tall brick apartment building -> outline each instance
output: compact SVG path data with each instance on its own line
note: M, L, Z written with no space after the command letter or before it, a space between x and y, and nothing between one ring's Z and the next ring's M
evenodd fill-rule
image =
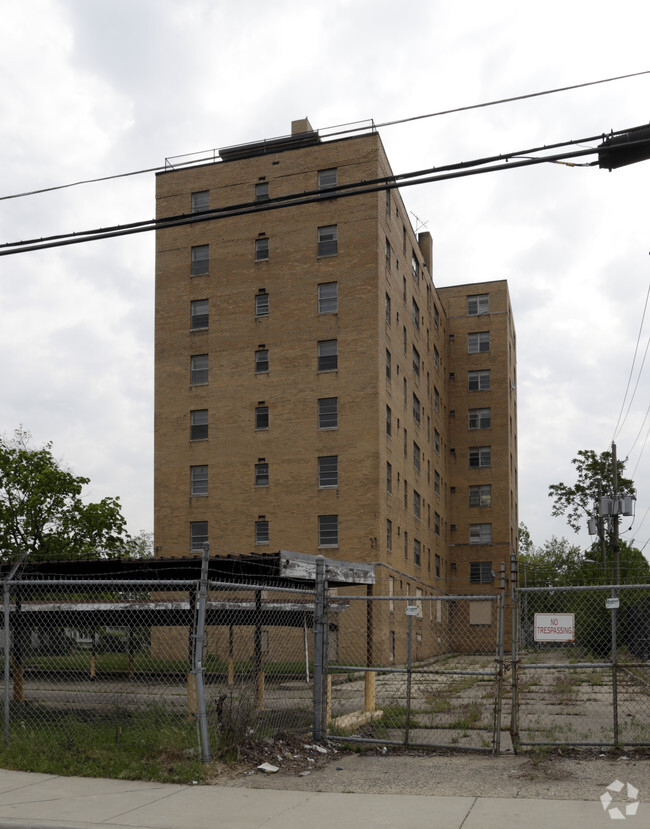
M218 160L168 170L157 176L157 218L187 216L187 223L156 231L155 540L158 555L183 555L209 541L215 554L289 550L378 564L376 593L419 595L494 591L499 564L515 549L517 523L516 334L505 280L437 288L432 282L432 241L429 233L415 235L398 189L383 189L332 199L338 188L393 175L376 131L323 141L306 120L292 123L292 136L221 150ZM207 211L236 206L224 215L206 222ZM277 200L294 196L301 202L276 209Z

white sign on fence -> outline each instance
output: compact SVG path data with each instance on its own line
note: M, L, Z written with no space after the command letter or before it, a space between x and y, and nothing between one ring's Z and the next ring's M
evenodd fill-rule
M575 638L575 617L573 613L563 614L536 613L534 617L534 641L541 642L572 642Z

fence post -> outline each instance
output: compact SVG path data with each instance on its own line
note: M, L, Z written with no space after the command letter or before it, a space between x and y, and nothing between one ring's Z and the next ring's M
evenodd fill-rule
M7 579L4 584L3 599L4 603L3 607L4 623L4 734L5 744L8 745L10 737L10 660L11 656L10 611L10 587Z
M518 740L519 736L518 727L518 680L519 640L521 625L519 602L517 556L513 553L510 560L511 600L512 609L511 636L512 671L511 682L511 716L510 733L514 753L518 754Z
M323 712L325 653L324 647L325 643L324 628L326 623L325 604L325 558L320 554L316 560L313 631L314 641L314 677L313 700L313 739L317 742L323 738Z
M374 623L373 612L374 610L372 598L373 592L373 584L368 584L366 590L367 594L366 609L366 667L373 668L374 658L373 650L374 642ZM365 690L364 697L364 708L366 712L374 712L376 709L376 696L375 692L376 684L376 675L374 671L368 670L365 672L364 681Z
M199 597L194 656L193 672L194 676L198 709L198 719L199 731L203 761L207 763L211 760L207 718L206 701L204 689L203 664L203 652L207 597L207 592L209 557L209 543L205 542L203 546L201 573L199 585Z

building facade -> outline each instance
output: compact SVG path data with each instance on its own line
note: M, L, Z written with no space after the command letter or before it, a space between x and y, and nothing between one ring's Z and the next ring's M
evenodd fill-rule
M306 120L292 123L292 136L221 150L219 160L168 169L157 176L157 218L178 218L156 232L155 541L157 555L176 556L199 550L206 539L215 554L289 550L378 564L376 594L424 595L494 591L499 566L517 548L517 499L516 342L506 281L435 288L432 278L432 237L427 233L415 234L399 191L382 185L393 176L379 136L374 130L342 139L322 140ZM341 190L362 184L361 191L349 197ZM387 632L385 649L395 649Z

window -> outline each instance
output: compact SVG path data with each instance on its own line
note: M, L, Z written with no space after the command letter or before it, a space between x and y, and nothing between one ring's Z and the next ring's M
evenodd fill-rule
M323 341L319 341L317 345L318 363L318 371L328 371L337 370L338 364L338 355L337 340L327 340Z
M191 212L196 213L203 212L209 209L209 190L204 190L191 193Z
M200 245L191 247L191 275L194 276L207 274L209 271L209 245Z
M259 292L255 297L255 315L259 317L269 316L269 309L270 305L269 300L269 295L265 292Z
M255 373L267 373L269 370L269 350L264 348L258 348L255 353Z
M484 408L480 409L470 409L468 412L468 425L469 429L483 429L490 428L491 424L491 412L490 408Z
M413 417L416 423L420 425L421 408L420 401L418 397L413 392L412 399Z
M196 300L191 302L191 331L207 329L209 325L209 300L205 299L206 300Z
M470 563L470 576L469 580L471 584L484 584L493 582L492 567L492 563L489 561L475 561Z
M434 490L435 494L440 495L440 485L441 481L440 474L437 470L434 470Z
M434 385L434 409L437 413L439 411L440 403L440 397L439 390Z
M255 522L255 544L269 544L269 521L265 519L260 519Z
M190 412L190 440L204 440L208 438L208 409L203 409L201 410L194 410Z
M193 551L203 549L203 544L208 541L208 521L197 521L190 523L190 549Z
M386 406L386 433L389 437L392 432L392 418L390 406Z
M318 189L321 190L336 188L338 184L338 172L336 168L327 169L318 171Z
M441 571L441 559L439 554L435 554L434 562L436 563L434 564L435 570L435 576L440 579Z
M190 381L191 385L202 385L208 383L208 357L207 353L202 355L195 355L190 357L191 365L191 372Z
M441 517L436 511L434 514L434 531L437 536L440 536L441 532Z
M412 353L413 371L418 378L420 374L420 355L418 350L413 345L412 349Z
M480 294L476 295L467 295L467 315L477 315L489 313L489 294Z
M412 252L412 273L413 277L416 281L419 280L419 270L420 268L418 259L414 252Z
M482 391L490 389L490 370L477 370L468 372L468 391Z
M269 195L269 183L265 181L255 183L255 201L258 202L268 201L270 196Z
M434 326L434 327L437 332L439 328L439 311L437 306L434 302L433 308Z
M391 246L389 241L386 236L385 243L385 262L386 270L390 271L391 267Z
M420 472L420 463L421 451L419 446L414 440L413 445L413 463L414 469L418 472Z
M404 531L403 535L404 545L404 556L405 560L408 560L408 532ZM407 596L408 594L408 583L407 585Z
M491 523L483 523L479 524L469 524L469 541L470 545L483 544L491 543L492 539L492 527Z
M323 283L318 285L318 314L328 314L337 313L338 309L338 282Z
M418 303L412 298L412 318L415 326L419 331L420 325L420 313Z
M440 451L440 435L439 431L435 428L434 429L434 448L437 453L441 452Z
M386 323L389 327L391 323L391 301L390 297L387 292L385 295L385 312Z
M413 493L413 503L414 515L417 520L421 519L421 496L418 491L414 490Z
M338 244L337 225L327 226L319 227L317 236L318 242L317 253L319 257L332 256L338 254Z
M391 381L391 355L390 351L386 348L386 376L387 380Z
M255 261L268 260L269 258L269 237L262 237L255 240Z
M469 464L470 468L489 467L491 466L491 447L487 446L481 447L473 447L469 449Z
M324 456L318 458L318 488L336 488L338 485L338 456Z
M469 507L488 507L492 505L491 492L491 485L473 485L469 487Z
M318 399L318 430L336 429L338 426L338 397L322 398Z
M208 492L208 465L202 465L200 466L190 466L190 494L193 496L207 496Z
M392 493L392 466L390 462L386 462L386 490L388 494Z
M385 199L386 215L388 216L390 215L391 199L391 194L389 189L385 190Z
M318 547L338 547L338 515L318 515Z
M386 542L387 550L390 551L392 550L392 522L390 519L386 519Z
M421 544L419 540L414 538L413 541L413 549L414 563L417 567L421 565ZM421 595L421 590L416 589L416 595ZM417 616L421 616L421 608L420 610Z
M260 461L255 464L255 487L269 487L269 463L264 461Z
M468 333L468 353L477 353L488 352L490 349L490 331L484 332Z
M440 361L440 357L439 352L436 346L434 344L434 366L437 371L439 368Z
M258 430L265 430L269 428L269 407L265 405L258 405L255 409L255 428Z

